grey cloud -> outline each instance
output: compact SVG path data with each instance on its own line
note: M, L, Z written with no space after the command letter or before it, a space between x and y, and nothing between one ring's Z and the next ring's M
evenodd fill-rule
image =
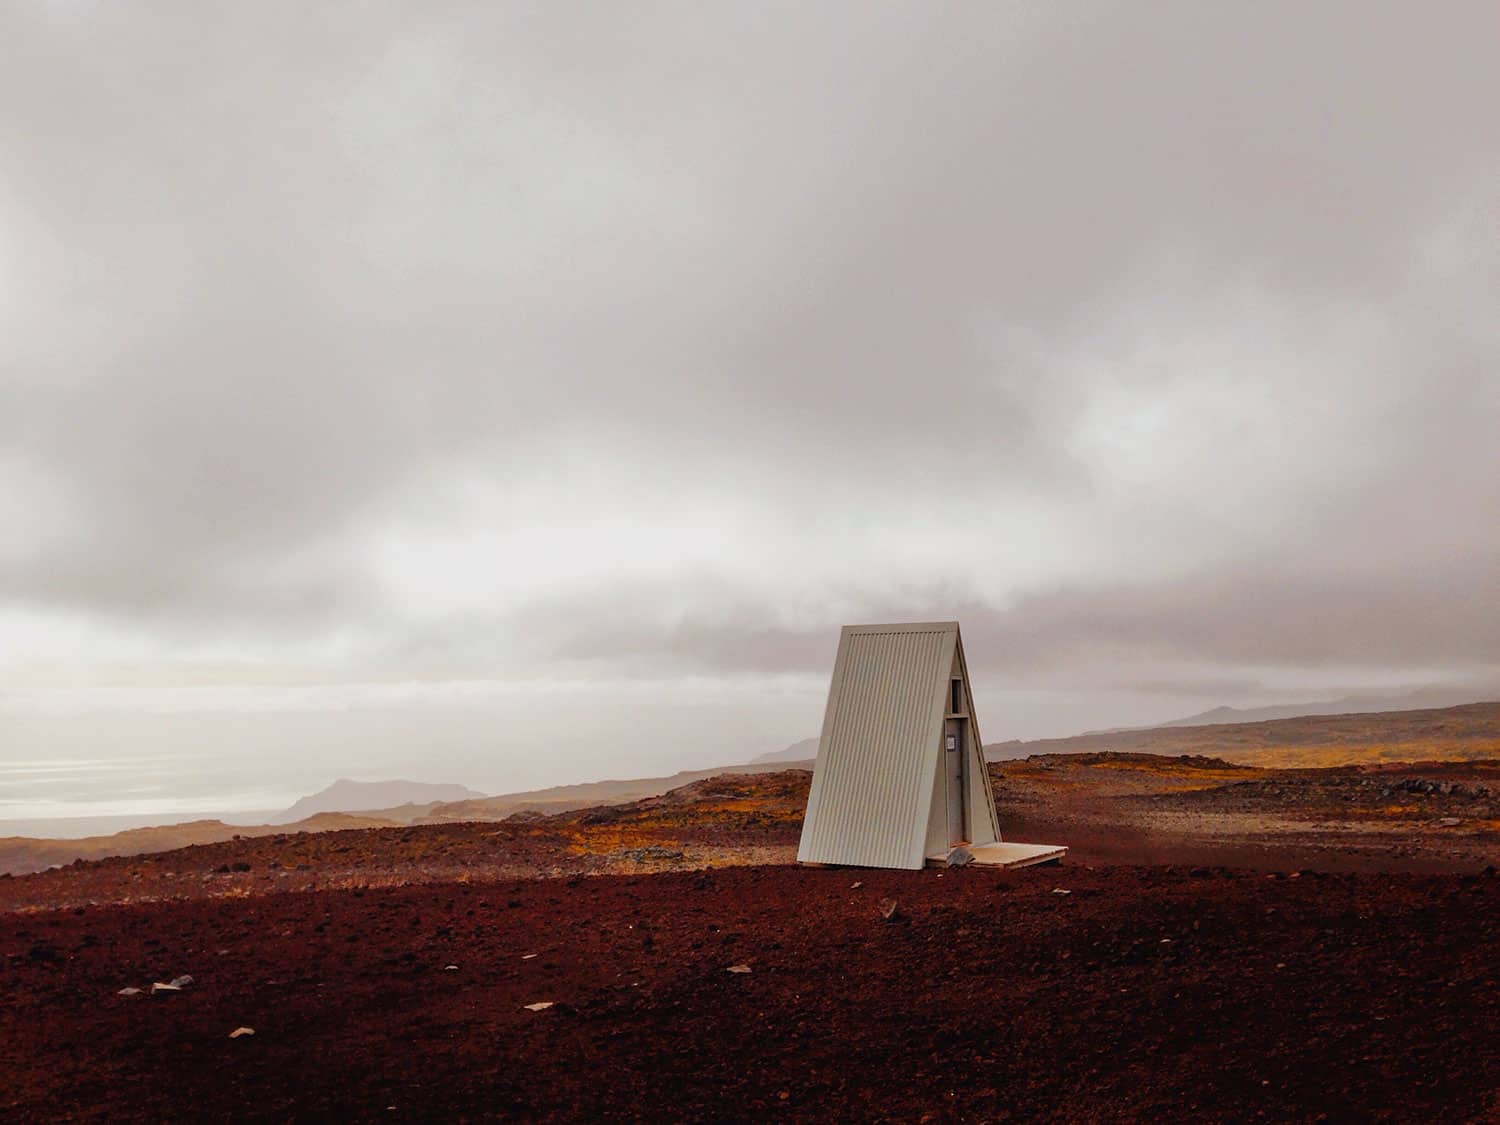
M670 675L695 667L770 672L821 665L830 621L787 626L785 608L688 570L645 592L612 584L605 564L590 593L562 589L512 621L475 611L447 624L405 625L368 570L371 529L449 469L504 489L553 481L558 447L594 433L603 470L627 476L654 460L705 488L789 511L787 555L807 524L841 519L874 527L941 501L1021 542L1030 529L1000 520L997 495L1020 496L1100 531L1089 580L982 595L961 575L937 592L905 589L880 550L850 574L847 602L874 615L961 615L1000 668L1067 670L1101 647L1235 665L1465 666L1500 662L1490 618L1499 556L1495 302L1500 13L1491 5L1127 5L1016 6L660 6L623 10L444 5L316 9L287 5L11 6L0 21L15 58L0 78L0 211L18 320L0 322L0 441L54 485L20 497L22 546L0 552L0 600L107 619L165 637L184 627L235 635L269 619L312 637L346 624L388 637L376 661L469 674L541 659ZM1305 375L1261 368L1277 342L1250 335L1236 376L1280 397L1295 449L1252 429L1243 480L1172 481L1182 505L1110 492L1110 462L1085 463L1067 437L1108 380L1142 412L1194 372L1162 358L1181 335L1230 336L1186 298L1242 291L1294 313L1287 351L1327 346ZM1111 556L1108 540L1180 539L1189 562L1154 574ZM601 513L560 483L557 518L587 524ZM1322 362L1363 364L1358 381L1321 381Z
M1026 595L1007 608L993 608L954 588L908 589L898 596L871 595L852 615L858 621L959 619L972 666L1021 682L1048 680L1144 691L1163 691L1168 681L1150 679L1151 668L1237 669L1293 666L1411 670L1418 676L1455 672L1500 674L1500 627L1491 611L1500 582L1500 566L1493 558L1480 565L1457 564L1439 570L1388 577L1349 579L1287 573L1265 564L1169 582L1101 587L1064 587ZM539 641L538 655L559 664L582 660L686 673L823 672L829 665L838 625L823 619L790 624L777 606L727 598L713 610L670 619L675 599L666 590L614 589L581 606L543 606L495 630L517 629ZM1222 691L1230 699L1265 693L1259 677L1197 671L1170 681L1179 693Z
M1116 654L1184 658L1210 666L1272 665L1457 668L1500 667L1500 630L1487 610L1500 583L1500 570L1493 561L1478 568L1459 566L1396 580L1341 580L1268 571L1209 575L1171 585L1101 590L1061 590L1026 598L1011 611L979 615L976 626L1011 669L1042 661L1057 667L1091 645Z

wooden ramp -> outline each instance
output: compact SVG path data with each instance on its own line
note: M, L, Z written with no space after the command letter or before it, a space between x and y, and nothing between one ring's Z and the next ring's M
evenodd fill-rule
M1066 855L1066 846L999 842L965 847L974 855L973 864L1014 868L1057 861ZM947 852L927 856L927 866L946 866Z

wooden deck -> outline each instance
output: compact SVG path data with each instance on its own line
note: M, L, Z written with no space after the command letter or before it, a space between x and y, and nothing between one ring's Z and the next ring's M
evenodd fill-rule
M1068 849L1064 846L1001 842L981 845L966 846L974 856L974 864L1015 868L1058 861L1065 855ZM946 866L947 852L927 856L928 866Z

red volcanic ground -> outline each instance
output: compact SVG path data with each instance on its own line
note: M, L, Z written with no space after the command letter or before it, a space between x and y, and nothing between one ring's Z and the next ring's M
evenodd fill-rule
M910 872L765 867L205 898L0 915L0 1115L10 1120L263 1118L277 1120L446 1118L595 1119L1210 1120L1500 1119L1499 880L1492 875L1300 875L1121 866ZM195 982L179 993L119 997L116 992L186 974ZM885 899L898 903L894 921L881 917Z

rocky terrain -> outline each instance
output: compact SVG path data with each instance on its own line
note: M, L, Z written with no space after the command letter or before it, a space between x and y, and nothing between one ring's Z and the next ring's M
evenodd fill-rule
M1427 763L1307 770L1264 770L1200 756L1096 754L1042 757L990 765L1002 829L1013 840L1066 844L1074 864L1209 863L1266 870L1472 871L1500 861L1500 761ZM751 864L793 862L811 774L796 770L717 775L641 800L554 813L520 810L502 820L359 827L359 819L337 831L258 829L169 851L77 862L22 878L0 876L0 910L206 897L247 897L274 892Z
M276 892L586 874L793 860L810 776L803 770L758 775L720 775L692 783L656 798L549 815L523 810L505 820L312 832L254 833L165 852L86 861L22 877L0 876L0 911L191 898L250 898Z
M216 819L192 821L164 826L129 829L112 834L72 839L25 837L0 837L0 876L28 874L83 860L139 855L167 851L192 845L291 833L308 833L360 828L391 827L401 822L384 817L364 814L321 813L293 823L280 825L235 826Z
M392 807L360 808L359 798L392 796L381 783L337 782L322 793L304 799L268 824L242 825L208 819L71 839L21 836L0 837L0 874L30 874L83 859L138 855L189 846L262 836L421 824L449 824L479 821L502 821L518 813L557 813L655 797L698 781L734 772L761 773L786 769L785 764L753 764L680 772L669 776L592 782L488 797L474 796L445 801L408 802ZM323 811L298 819L301 810L327 803L326 798L333 797L348 811ZM463 789L457 786L433 786L428 789Z
M1500 860L1500 761L1400 763L1309 769L1260 769L1209 757L1103 753L1040 757L990 766L1002 827L1015 839L1066 842L1074 862L1219 863L1264 869L1313 867L1325 870L1414 871L1472 870Z
M1213 758L1100 753L993 765L1001 823L1012 838L1069 844L1066 863L1011 872L805 869L792 865L809 776L803 769L717 776L634 802L491 821L258 835L0 879L0 1116L13 1120L352 1119L392 1118L921 1120L1493 1120L1500 1110L1500 1001L1490 940L1500 922L1499 761L1270 771Z
M300 802L269 824L247 827L206 820L72 840L20 837L0 838L0 873L25 874L83 859L140 854L241 837L349 828L503 820L519 812L553 814L649 798L725 772L756 774L811 767L817 740L808 739L744 765L680 772L670 776L605 780L516 793L438 800L437 794L463 792L462 787L399 782L367 783L343 780ZM1229 763L1264 767L1315 767L1386 764L1434 760L1469 761L1500 757L1500 703L1484 703L1444 709L1328 716L1307 716L1263 722L1120 731L1038 742L989 744L985 749L992 761L1055 760L1061 755L1157 755L1169 757L1213 756ZM1088 787L1107 781L1108 775L1094 772ZM1034 813L1028 805L1017 810L1025 817Z

